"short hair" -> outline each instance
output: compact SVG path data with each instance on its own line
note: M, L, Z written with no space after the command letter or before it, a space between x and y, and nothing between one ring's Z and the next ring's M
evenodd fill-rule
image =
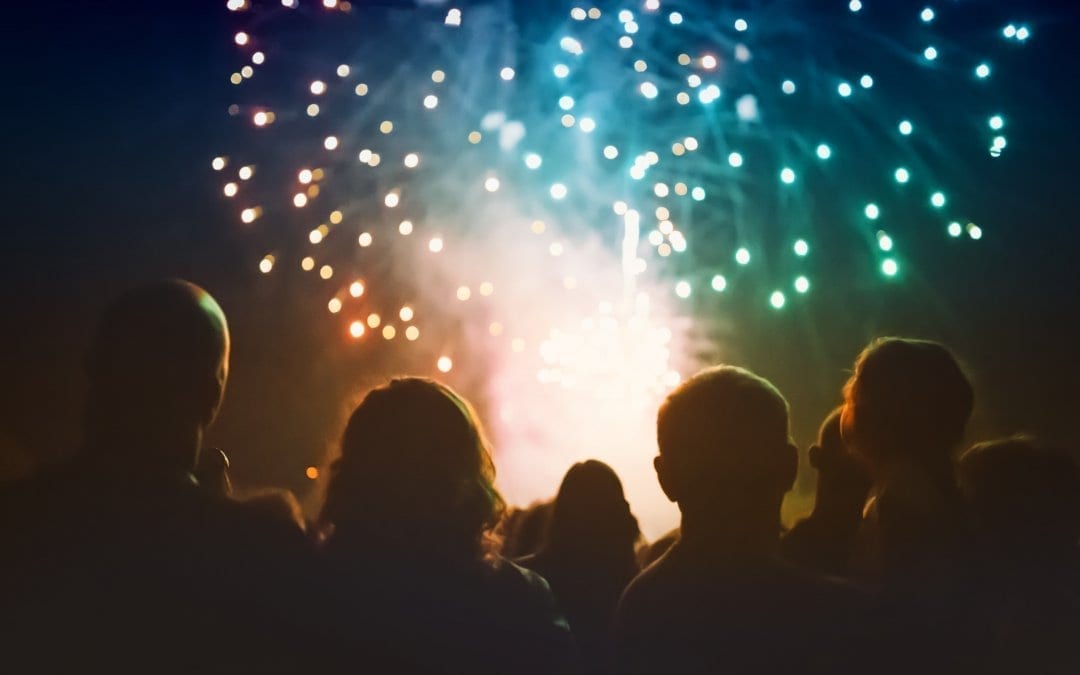
M776 450L785 449L790 442L788 403L774 385L749 371L735 366L721 365L701 371L676 388L661 405L658 415L657 436L660 454L688 470L739 483L751 483L772 478L777 464Z
M952 353L942 345L934 342L896 338L880 338L868 345L857 359L853 374L845 386L845 407L852 418L857 440L856 451L871 460L903 454L929 460L949 455L962 439L974 405L974 390Z
M445 546L464 554L484 554L488 536L502 514L504 503L494 485L495 471L489 448L473 408L459 395L443 384L424 378L400 378L370 392L351 415L342 438L340 458L333 464L321 521L343 531L348 527L377 540L399 540L418 547Z

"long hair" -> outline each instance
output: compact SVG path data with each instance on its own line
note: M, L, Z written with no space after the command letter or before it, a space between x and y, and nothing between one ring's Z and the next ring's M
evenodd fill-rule
M488 539L505 506L494 485L495 471L488 444L471 406L449 387L426 378L401 378L370 392L350 416L342 439L340 457L334 463L320 520L332 540L339 537L357 538L354 543L424 552L455 558L481 558L487 551Z
M572 465L565 476L553 504L545 548L546 553L566 558L586 557L593 558L598 556L616 561L634 561L635 545L640 535L638 524L625 499L622 484L613 469L604 463L594 459Z

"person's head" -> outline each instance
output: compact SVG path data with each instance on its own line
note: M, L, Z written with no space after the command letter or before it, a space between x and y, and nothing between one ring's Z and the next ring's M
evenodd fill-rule
M637 521L631 512L623 492L622 484L613 469L604 463L594 459L572 465L563 479L554 502L547 534L546 550L566 555L608 554L612 556L624 555L632 559L636 542L640 533Z
M961 455L958 465L958 481L976 519L979 532L997 553L1010 557L1035 557L1048 553L1058 554L1075 551L1080 539L1080 470L1067 452L1047 447L1030 438L1019 436L975 445Z
M428 379L404 377L370 392L351 415L342 438L340 458L334 463L321 518L323 525L333 527L333 536L360 537L375 544L417 550L453 557L479 557L485 553L485 539L497 523L505 504L494 486L494 466L485 437L472 407L449 387Z
M809 463L817 472L817 484L814 510L820 515L851 515L854 519L859 517L870 487L870 481L865 470L845 447L841 431L841 421L842 407L836 407L824 420L819 430L817 442L809 448Z
M193 469L203 433L215 418L223 398L228 372L230 339L226 319L219 305L204 289L185 281L172 280L141 286L121 296L104 310L84 363L88 379L87 440L90 445L124 447L128 441L143 461L176 464ZM168 456L154 457L155 452Z
M744 369L731 366L718 366L700 372L675 389L660 407L657 425L659 454L654 463L662 489L671 500L677 502L684 516L690 511L708 511L722 508L778 514L783 495L792 487L797 468L797 451L789 438L788 403L770 382Z
M935 342L883 337L871 343L858 357L852 375L844 389L843 436L849 448L877 474L897 463L934 467L947 465L953 452L961 441L973 408L974 396L971 384L948 349Z

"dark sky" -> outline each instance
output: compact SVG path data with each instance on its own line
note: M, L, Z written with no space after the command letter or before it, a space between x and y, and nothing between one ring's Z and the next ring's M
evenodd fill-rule
M335 361L324 353L328 338L324 306L308 307L289 288L262 284L247 262L245 244L233 228L205 167L223 141L231 29L223 0L177 2L25 2L3 7L2 75L3 203L2 284L6 314L0 347L3 381L0 442L45 462L61 458L76 445L82 385L78 362L94 317L107 298L138 281L171 276L187 277L211 289L231 317L236 352L228 402L213 439L233 454L241 480L275 482L303 490L302 467L319 459L341 418L348 395L399 367L386 351ZM791 398L797 435L805 442L828 406L858 348L877 333L908 334L945 340L962 356L979 385L978 436L1027 430L1061 441L1073 438L1080 374L1075 351L1080 332L1077 319L1080 162L1076 9L1044 0L1013 3L1035 30L1030 44L1011 63L1009 72L1025 78L1019 125L1010 128L1008 156L978 190L987 239L961 255L927 258L920 282L882 294L863 306L836 304L790 315L766 327L750 318L739 350L750 367L773 379ZM972 12L1004 3L970 3Z

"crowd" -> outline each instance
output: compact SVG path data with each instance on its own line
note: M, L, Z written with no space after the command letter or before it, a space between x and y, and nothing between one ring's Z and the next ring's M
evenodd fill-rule
M811 515L784 531L779 509L798 472L798 450L790 438L788 402L772 384L739 366L705 368L672 391L658 411L655 469L659 486L681 511L680 528L652 543L644 541L615 471L595 459L571 466L552 501L509 510L495 487L495 466L478 417L467 401L445 385L423 378L399 378L368 393L346 423L319 516L308 523L290 493L270 490L243 500L232 495L227 457L202 443L226 392L230 343L225 316L210 294L187 282L171 281L138 288L109 305L86 354L87 398L82 449L70 463L0 487L0 660L6 672L497 673L1080 673L1080 472L1067 452L1021 436L962 448L975 391L951 352L937 343L895 338L874 340L856 359L851 376L808 455L818 477Z

